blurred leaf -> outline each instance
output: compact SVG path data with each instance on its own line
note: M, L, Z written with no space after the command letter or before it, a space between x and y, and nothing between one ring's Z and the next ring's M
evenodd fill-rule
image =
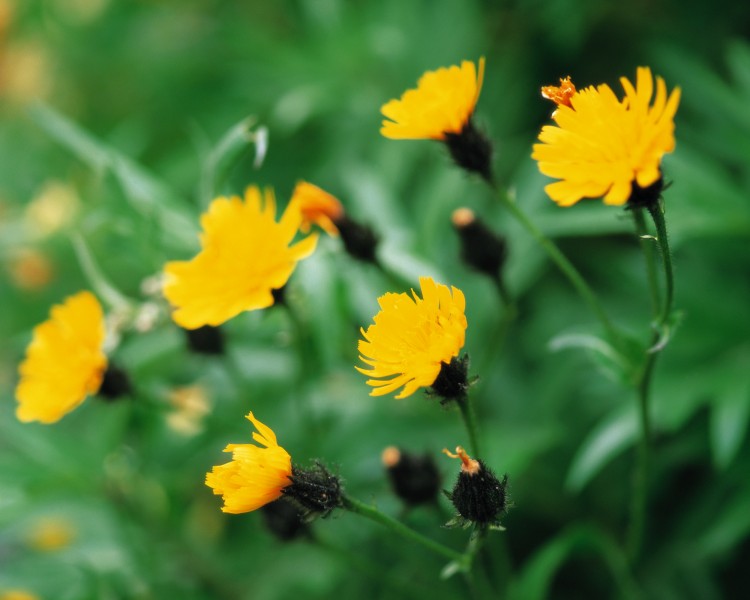
M702 560L725 555L748 538L750 534L750 512L748 508L750 504L750 487L746 486L731 498L723 502L721 510L716 512L710 526L696 541L696 547Z
M575 553L583 549L592 550L598 554L609 569L615 582L621 597L628 598L640 597L628 573L625 559L620 549L598 530L587 525L580 525L562 531L534 554L524 565L517 579L512 583L509 598L513 600L543 600L550 597L550 589L556 574L569 558Z
M32 106L31 115L37 124L60 143L69 149L81 160L97 173L108 171L112 172L119 182L131 206L147 220L155 219L160 233L158 241L169 247L185 250L194 248L197 242L197 220L188 206L165 185L132 160L99 141L64 116L44 104L39 103Z
M262 164L267 150L268 138L268 129L260 125L253 131L256 121L255 116L248 116L231 127L220 139L210 151L204 161L201 177L201 205L207 205L212 200L226 178L227 174L250 144L255 144L255 157L253 165L257 170Z
M90 285L99 297L106 302L114 309L126 309L130 304L126 297L106 278L96 262L88 246L82 236L75 234L71 238L72 243L82 270L86 276Z
M625 346L625 353L621 352L606 340L592 334L580 333L567 333L558 335L549 342L548 347L553 352L574 348L586 350L601 370L617 381L625 383L631 381L634 367L641 359L643 348L635 341L623 336L622 342Z
M624 408L619 408L595 426L579 447L570 467L565 485L571 491L578 492L609 462L633 443L638 434L639 425L634 404L630 404Z
M724 469L731 463L742 445L747 431L750 418L750 385L746 382L742 384L737 383L718 397L714 402L711 413L710 426L710 436L713 459L717 467Z

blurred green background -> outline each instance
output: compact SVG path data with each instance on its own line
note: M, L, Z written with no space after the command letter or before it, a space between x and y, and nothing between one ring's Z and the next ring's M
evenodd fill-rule
M203 480L227 443L249 441L248 410L270 426L298 463L318 458L339 472L352 495L399 515L378 457L387 444L430 453L467 442L457 415L418 393L409 399L372 398L356 370L358 328L372 321L379 295L396 287L379 272L344 255L338 239L322 239L314 256L300 264L290 283L290 301L310 325L315 352L300 355L287 314L277 308L243 315L228 323L226 356L205 358L187 352L183 333L164 319L147 333L125 335L114 356L137 383L135 399L108 405L93 398L54 426L22 425L14 418L16 372L34 325L45 319L52 304L89 285L70 242L73 232L83 237L105 276L125 295L142 302L165 260L188 257L197 249L197 218L212 192L239 193L248 184L272 185L283 204L298 179L308 179L339 197L351 215L380 232L382 260L413 282L424 273L462 289L467 297L467 338L487 465L509 476L514 508L504 520L508 532L491 536L487 550L508 597L522 599L638 596L663 599L744 597L750 553L750 446L747 434L750 402L750 3L728 1L601 2L593 0L445 1L0 0L0 592L20 587L44 599L193 598L455 598L465 593L460 579L437 580L444 562L389 536L379 526L342 513L313 524L316 540L281 543L266 531L260 514L224 515ZM495 142L495 169L533 219L559 244L600 294L614 319L640 340L649 339L649 305L642 257L627 213L591 200L564 211L548 200L529 151L551 108L538 89L568 74L580 86L634 77L637 65L648 65L684 94L676 120L677 150L665 159L667 220L674 252L681 326L658 364L654 385L656 439L650 522L643 559L633 574L622 574L619 545L626 525L637 426L634 393L593 353L564 346L570 335L597 333L596 322L537 246L500 210L482 183L459 172L436 143L387 141L378 134L381 104L412 86L424 71L484 55L488 66L475 118ZM519 316L503 341L496 338L503 314L491 283L463 267L449 215L467 205L509 238L508 286L518 298ZM253 146L212 168L223 136L249 115L270 134L263 166L255 169ZM446 502L440 511L420 509L404 515L407 524L457 549L465 544L466 532L439 528L450 512ZM440 455L445 487L451 487L458 465Z

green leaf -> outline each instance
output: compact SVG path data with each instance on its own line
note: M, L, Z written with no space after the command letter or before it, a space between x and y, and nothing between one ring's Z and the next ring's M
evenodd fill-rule
M611 540L596 529L587 525L581 525L564 530L534 554L524 565L518 577L511 585L509 597L513 600L543 600L549 597L550 587L557 572L574 553L583 549L593 550L599 555L615 581L621 597L630 598L640 597L635 584L628 574L626 562L621 550Z
M262 164L268 147L268 131L266 127L260 126L253 130L257 119L253 116L248 116L234 125L226 132L209 152L203 164L200 189L201 204L206 205L211 201L231 168L252 143L255 147L255 156L253 165L257 170Z
M737 454L747 433L750 416L750 386L746 383L726 390L714 403L710 417L710 437L713 460L715 465L722 469L727 468Z
M580 333L565 333L557 336L548 343L548 348L553 352L574 348L586 350L600 369L612 379L623 382L631 381L634 367L633 365L638 364L638 357L642 356L643 350L641 346L630 340L625 340L627 346L624 352L619 350L608 341L592 334Z
M638 435L638 420L634 405L629 405L625 408L619 408L598 424L580 446L572 462L566 481L566 488L574 492L578 492L609 462L621 452L632 444Z
M177 249L192 250L197 242L197 220L188 204L163 183L142 167L115 149L108 146L95 138L76 124L46 105L39 103L32 106L31 115L35 122L52 137L75 154L81 160L97 173L111 172L119 183L131 207L148 221L155 221L156 228L160 233L158 241L165 246Z

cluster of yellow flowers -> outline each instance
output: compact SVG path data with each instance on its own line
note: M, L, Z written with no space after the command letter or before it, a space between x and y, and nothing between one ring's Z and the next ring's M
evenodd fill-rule
M278 221L274 192L249 186L243 197L217 197L201 218L200 252L190 260L168 262L164 268L163 294L173 308L173 322L189 330L221 324L243 312L269 307L276 301L274 293L286 284L298 263L315 250L319 234L309 232L314 224L330 235L338 235L346 213L337 198L307 182L300 182ZM674 148L674 118L680 98L679 88L667 95L666 84L645 66L637 69L636 85L624 78L620 79L626 95L620 100L607 84L577 90L569 78L561 79L560 86L545 86L542 94L557 105L552 117L555 124L543 127L532 155L544 175L560 180L545 187L550 198L563 207L585 198L603 197L605 204L625 205L637 189L653 185L662 179L661 158ZM387 293L378 299L380 310L367 330L362 329L358 348L371 394L377 396L398 391L397 399L434 385L444 367L456 359L464 345L467 324L464 293L423 276L419 281L421 293ZM55 422L101 388L108 369L108 359L104 351L106 330L103 308L93 294L83 290L52 308L49 320L36 327L19 373L17 417L23 421ZM482 57L477 65L470 61L424 74L417 86L383 106L382 136L397 139L430 139L445 142L458 163L490 180L489 149L472 121L484 78L485 62ZM231 444L226 447L233 459L207 473L206 484L223 497L225 513L250 512L280 497L292 483L293 469L290 455L277 442L274 432L250 412L247 416L257 430L252 436L256 444ZM461 449L464 467L476 463Z

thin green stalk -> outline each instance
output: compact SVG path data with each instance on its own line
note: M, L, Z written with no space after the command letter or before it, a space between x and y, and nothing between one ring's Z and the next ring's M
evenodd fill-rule
M636 562L640 554L647 525L648 483L650 472L652 432L649 403L651 382L657 358L660 351L657 347L663 334L662 328L668 321L672 312L674 296L674 282L671 255L663 209L659 204L653 204L648 209L657 231L657 241L661 251L665 282L665 299L661 309L655 306L656 328L653 334L651 343L646 352L644 363L637 381L637 387L641 435L637 450L637 464L633 482L634 486L631 505L631 514L628 535L628 554L632 563ZM647 260L652 266L653 262L647 254ZM649 278L655 278L655 274L649 274Z
M578 271L559 249L556 244L543 233L502 189L495 187L496 196L515 218L536 240L561 271L565 275L581 297L587 303L602 325L612 340L619 342L620 334L611 322L599 300Z
M381 512L374 507L363 503L345 495L342 500L344 509L374 521L386 527L396 534L407 540L420 544L434 553L450 560L455 561L461 564L465 563L464 555L422 535L389 516Z
M660 297L652 243L654 240L649 237L642 208L635 208L632 210L636 231L644 257L646 266L647 278L652 307L654 315L658 316L660 312Z
M659 320L659 325L664 325L669 319L673 307L674 295L674 280L672 264L672 258L669 243L663 207L660 203L648 207L656 229L657 235L657 239L661 252L664 270L666 291L665 292L665 300Z
M513 297L511 295L506 286L503 278L499 272L495 277L492 278L494 284L506 311L511 311L515 312L516 309Z
M633 491L631 499L630 517L627 543L628 555L632 563L636 561L640 553L647 524L648 483L650 477L651 457L651 425L649 401L651 380L658 352L651 352L646 354L646 358L637 386L639 414L641 434L637 448L637 462L633 482ZM654 344L658 340L659 334L654 332Z
M481 456L479 443L478 440L478 431L474 409L467 394L456 401L458 405L468 434L470 446L473 456L477 458Z

